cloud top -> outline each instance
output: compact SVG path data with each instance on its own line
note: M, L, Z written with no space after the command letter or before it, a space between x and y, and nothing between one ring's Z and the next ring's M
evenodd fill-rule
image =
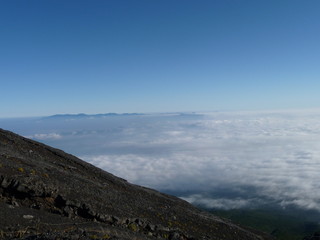
M60 134L56 133L39 133L29 136L26 137L29 138L37 140L43 140L54 139L56 140L62 138L62 136Z
M70 123L59 120L52 122L45 120L31 126L27 135L74 154L93 164L134 183L173 193L193 203L213 208L243 208L265 204L275 204L281 207L296 206L306 209L314 209L319 210L320 194L317 190L320 186L320 178L318 172L320 165L320 110L311 111L215 113L150 115L112 118L76 120Z

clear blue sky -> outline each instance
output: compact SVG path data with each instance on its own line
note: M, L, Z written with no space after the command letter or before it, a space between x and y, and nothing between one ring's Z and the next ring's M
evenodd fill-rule
M0 117L31 116L47 115L59 113L75 113L194 111L227 110L246 110L288 108L320 108L320 0L299 1L295 0L191 0L45 0L11 0L0 2Z

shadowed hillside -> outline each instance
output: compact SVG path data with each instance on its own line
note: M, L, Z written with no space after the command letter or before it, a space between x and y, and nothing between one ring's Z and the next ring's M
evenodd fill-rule
M184 201L175 197L160 193L154 190L131 184L124 180L91 165L75 157L64 152L0 129L0 238L7 239L123 239L218 239L261 240L270 238L261 233L246 229L230 222L201 211Z

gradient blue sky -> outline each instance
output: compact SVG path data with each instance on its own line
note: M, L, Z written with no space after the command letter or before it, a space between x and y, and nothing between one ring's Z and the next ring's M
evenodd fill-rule
M221 0L192 0L104 0L73 0L31 0L25 1L11 0L0 2L0 79L1 83L0 106L0 117L33 116L69 113L194 111L275 109L284 108L313 108L320 107L320 0L299 1L295 0L245 0L241 1Z

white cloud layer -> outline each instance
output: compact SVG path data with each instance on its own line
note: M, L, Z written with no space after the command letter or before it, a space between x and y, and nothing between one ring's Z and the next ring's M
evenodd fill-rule
M255 197L277 202L282 206L295 205L303 208L320 210L320 192L315 190L320 188L320 178L318 172L320 165L320 117L319 112L290 112L288 113L239 113L235 114L229 113L222 114L218 113L207 115L203 118L199 118L169 122L165 121L157 128L158 123L152 124L144 129L130 129L134 139L124 139L115 143L120 148L145 149L145 152L126 154L107 154L88 156L83 157L88 161L100 167L123 177L132 182L164 190L183 192L191 191L192 195L183 197L194 203L212 207L225 208L245 207L253 203L245 198L248 192L243 190L249 188L254 190ZM224 188L239 194L229 199L222 198L214 199L194 197L196 192L214 192L218 188Z
M256 206L258 201L255 199L249 199L237 198L233 199L221 198L213 199L215 198L208 198L200 194L194 194L196 195L191 195L187 197L183 197L181 198L193 204L202 206L203 207L210 209L220 209L227 210L232 209L249 208L253 206Z
M54 139L60 139L62 136L60 134L54 133L47 133L49 134L43 133L38 133L40 134L36 134L29 136L26 137L29 138L37 140L41 140Z
M320 211L320 173L320 110L307 111L226 113L215 113L180 115L150 115L131 117L122 117L98 119L74 120L71 124L67 122L48 122L44 121L35 126L33 132L28 134L34 138L72 153L91 163L125 179L131 182L170 192L175 192L188 201L210 207L226 209L231 208L239 208L262 204L269 201L283 207L294 205L307 209L316 209ZM42 134L36 132L41 126Z

